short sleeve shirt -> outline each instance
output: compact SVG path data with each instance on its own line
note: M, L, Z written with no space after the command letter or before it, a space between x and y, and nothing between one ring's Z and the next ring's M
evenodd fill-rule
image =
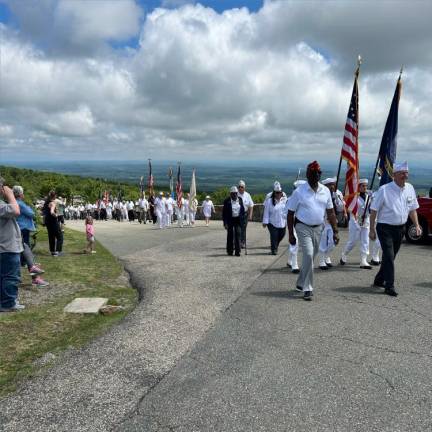
M402 225L406 223L408 218L409 212L416 210L419 206L414 188L411 184L407 183L401 189L394 181L385 185L381 186L375 194L371 206L371 210L377 211L377 222L392 225Z
M318 225L323 223L324 221L327 209L332 209L333 205L330 192L328 188L320 183L318 183L318 187L316 191L313 190L307 182L298 187L293 193L288 202L287 209L296 213L296 218L300 221L308 225Z
M242 198L245 211L247 211L249 208L254 206L254 203L252 199L250 194L246 191L242 193L243 194L238 193L238 196Z

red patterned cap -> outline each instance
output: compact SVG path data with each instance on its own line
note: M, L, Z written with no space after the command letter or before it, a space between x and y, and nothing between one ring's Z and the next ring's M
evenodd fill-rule
M308 164L307 169L314 171L321 171L321 168L318 162L316 160Z

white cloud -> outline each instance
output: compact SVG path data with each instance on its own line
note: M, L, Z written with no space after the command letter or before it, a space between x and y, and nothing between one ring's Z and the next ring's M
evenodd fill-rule
M104 154L126 158L165 157L169 148L171 156L184 158L239 157L295 158L307 156L338 158L351 91L356 57L360 51L365 60L360 75L360 127L361 155L373 158L377 151L395 87L400 62L405 59L404 84L400 107L399 151L410 156L422 152L428 144L432 121L432 57L423 49L431 33L424 17L430 9L429 3L412 2L408 8L402 3L383 2L378 5L364 2L325 2L268 1L258 13L249 13L246 8L226 11L222 14L198 4L186 4L179 8L154 10L139 27L141 12L134 1L109 2L91 1L42 0L43 15L31 8L31 2L14 2L12 8L23 23L19 30L1 27L2 42L0 114L3 122L10 127L5 137L9 147L44 149L44 154L93 153L95 158L100 157L100 145L104 145ZM139 33L138 48L107 49L109 40L124 40ZM408 19L395 29L395 7L402 8ZM54 34L60 38L47 44ZM30 12L35 13L35 20L30 19Z

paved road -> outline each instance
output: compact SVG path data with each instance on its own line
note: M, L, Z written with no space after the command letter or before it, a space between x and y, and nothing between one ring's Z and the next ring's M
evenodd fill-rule
M313 302L307 304L294 289L295 277L287 271L286 256L272 257L267 254L267 234L257 223L250 226L249 257L225 257L223 247L223 233L219 225L189 229L172 229L160 232L147 226L108 223L97 225L97 237L121 258L144 294L143 302L123 323L82 351L73 354L44 377L28 384L15 396L0 403L4 431L69 430L168 431L432 431L432 334L431 329L432 283L431 246L403 246L398 260L396 285L401 295L396 299L383 295L381 290L370 287L374 272L357 268L358 254L350 257L352 264L316 274L316 291Z

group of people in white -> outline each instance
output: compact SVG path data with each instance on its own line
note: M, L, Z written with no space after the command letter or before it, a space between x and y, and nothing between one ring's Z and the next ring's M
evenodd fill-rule
M342 251L339 263L343 266L347 261L347 256L358 243L361 256L360 267L367 270L372 268L368 261L370 243L369 238L369 212L366 208L367 197L369 197L369 206L372 199L372 192L367 189L369 179L360 179L358 202L359 208L357 217L351 214L349 216L349 238ZM264 203L263 226L269 229L271 254L276 255L278 251L278 247L286 232L287 222L287 215L292 195L288 197L282 189L281 183L275 181L273 191L268 194ZM326 271L333 266L331 255L336 245L333 238L335 230L326 216L323 221L324 227L321 234L318 248L319 252L319 268ZM336 177L323 179L320 183L328 188L332 197L333 207L336 214L348 215L342 191L336 189ZM292 269L292 273L300 273L297 256L299 251L298 240L294 245L288 244L288 259L287 266ZM373 243L371 265L380 265L380 244L377 238ZM307 180L295 180L294 185L294 191L302 185L306 184ZM296 229L293 234L297 238Z
M154 201L154 210L159 228L162 229L171 226L174 222L174 214L178 227L189 226L194 226L198 205L198 200L194 197L191 199L189 192L186 196L186 198L181 197L179 200L175 200L171 195L165 196L164 192L161 191Z

